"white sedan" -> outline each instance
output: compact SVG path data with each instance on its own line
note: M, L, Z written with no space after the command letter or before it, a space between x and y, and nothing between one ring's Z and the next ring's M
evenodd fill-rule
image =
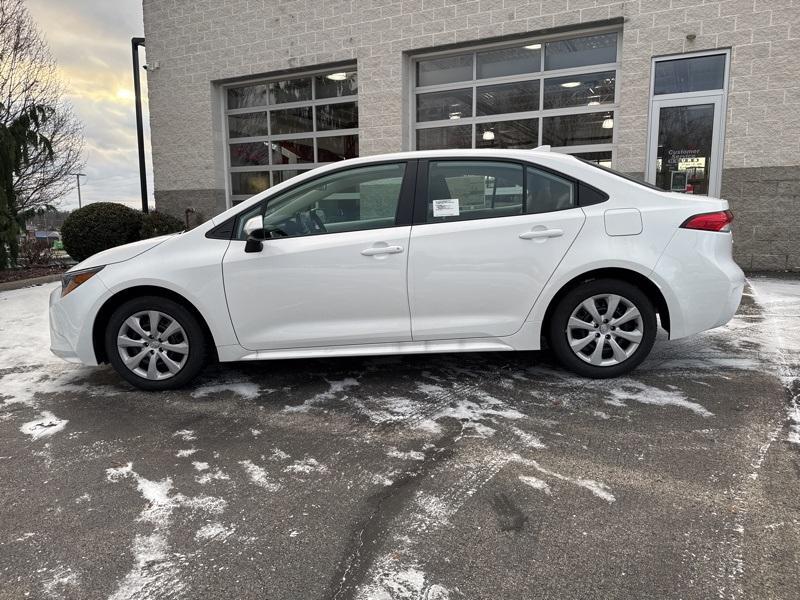
M50 298L51 351L67 360L93 365L109 362L129 382L148 391L175 388L195 378L208 360L230 361L368 355L540 349L543 338L563 366L583 376L601 378L623 375L641 363L651 350L659 322L673 340L727 323L739 306L745 277L732 258L731 215L725 200L665 192L568 155L541 150L427 151L358 158L314 169L250 198L191 231L121 246L97 254L70 270Z

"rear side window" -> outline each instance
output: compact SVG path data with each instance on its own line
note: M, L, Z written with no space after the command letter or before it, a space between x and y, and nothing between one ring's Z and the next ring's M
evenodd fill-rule
M428 167L427 222L432 223L521 215L524 211L524 174L522 165L516 163L495 161L431 161Z
M552 212L572 208L577 205L575 185L572 181L545 171L531 167L527 167L526 172L526 213L533 214Z

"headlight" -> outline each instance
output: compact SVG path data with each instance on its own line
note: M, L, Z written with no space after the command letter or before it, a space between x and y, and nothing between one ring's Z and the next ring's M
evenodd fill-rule
M93 277L96 274L104 268L104 266L101 266L67 273L62 276L62 288L61 297L65 296Z

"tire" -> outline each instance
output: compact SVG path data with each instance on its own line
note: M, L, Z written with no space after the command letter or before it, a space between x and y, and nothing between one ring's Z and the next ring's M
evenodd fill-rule
M624 281L613 279L600 279L582 283L570 291L559 301L552 314L549 325L549 344L556 358L563 366L581 376L598 379L615 377L628 373L640 364L650 352L655 340L657 324L655 308L649 298L636 286ZM593 316L589 309L593 304L596 312ZM598 340L603 343L598 351ZM613 309L612 316L608 314L609 309Z
M126 301L113 312L106 327L105 336L106 355L117 373L134 386L147 391L158 391L178 388L184 386L198 375L205 364L208 344L204 330L194 315L182 305L172 300L157 296L146 296ZM151 334L152 321L156 321L156 329L158 333L155 337Z

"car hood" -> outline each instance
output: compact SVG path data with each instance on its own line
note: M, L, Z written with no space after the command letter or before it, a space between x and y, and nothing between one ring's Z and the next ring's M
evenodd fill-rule
M100 252L79 263L70 269L68 272L74 271L126 261L131 259L155 247L169 239L180 234L171 234L157 237L150 238L111 248Z

